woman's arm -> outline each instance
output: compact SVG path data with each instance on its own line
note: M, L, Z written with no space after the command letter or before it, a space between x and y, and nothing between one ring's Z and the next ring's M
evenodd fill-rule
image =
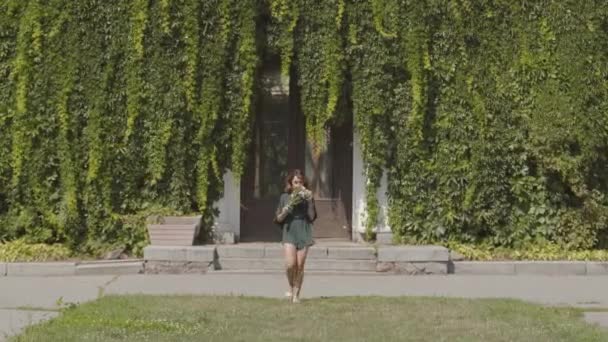
M282 195L281 195L275 214L274 222L278 224L282 224L285 219L290 212L286 206L286 196Z
M310 222L314 222L315 221L317 217L317 213L315 205L314 198L310 198L312 199L308 200L307 211L307 215Z

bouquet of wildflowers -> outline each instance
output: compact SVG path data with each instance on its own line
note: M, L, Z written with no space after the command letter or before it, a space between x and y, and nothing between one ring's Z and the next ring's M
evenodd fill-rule
M294 207L301 203L305 201L309 201L312 197L312 192L309 190L302 187L295 187L290 195L288 203L286 207L291 211Z
M309 190L302 187L298 187L293 189L293 190L289 197L288 203L277 214L275 219L275 223L282 223L286 217L293 209L296 206L304 201L309 201L312 197L312 192Z

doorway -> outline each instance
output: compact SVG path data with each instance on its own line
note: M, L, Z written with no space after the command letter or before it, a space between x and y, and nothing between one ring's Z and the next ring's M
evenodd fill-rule
M240 240L244 242L270 242L281 241L281 228L272 222L278 201L283 189L288 170L296 168L303 170L309 182L309 188L314 192L318 218L314 224L313 237L319 239L351 240L352 196L352 145L353 135L352 115L327 131L327 148L319 154L313 155L310 144L306 137L305 121L300 109L296 83L293 78L281 75L279 58L275 57L265 60L260 75L260 84L254 123L252 129L252 141L249 148L247 164L241 185L241 227Z

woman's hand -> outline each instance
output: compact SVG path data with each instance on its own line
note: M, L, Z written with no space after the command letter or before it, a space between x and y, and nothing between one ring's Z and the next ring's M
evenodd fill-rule
M276 218L276 221L279 222L279 223L284 221L287 216L291 213L291 208L288 206L284 206L280 211Z

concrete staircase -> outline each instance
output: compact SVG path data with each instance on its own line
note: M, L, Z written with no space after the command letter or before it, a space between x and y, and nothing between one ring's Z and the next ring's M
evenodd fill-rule
M345 242L343 243L320 243L310 248L306 264L306 270L314 272L347 273L357 272L374 273L422 274L447 274L450 260L449 251L441 246L374 246ZM282 272L284 268L283 248L280 243L243 243L234 245L176 246L149 246L144 249L144 273L195 273L218 272Z
M321 246L317 245L310 248L307 258L306 265L306 270L317 271L364 271L375 272L377 264L376 259L376 252L373 247L363 246ZM282 247L278 244L256 246L254 245L217 246L217 261L215 270L273 270L282 271L285 267Z

